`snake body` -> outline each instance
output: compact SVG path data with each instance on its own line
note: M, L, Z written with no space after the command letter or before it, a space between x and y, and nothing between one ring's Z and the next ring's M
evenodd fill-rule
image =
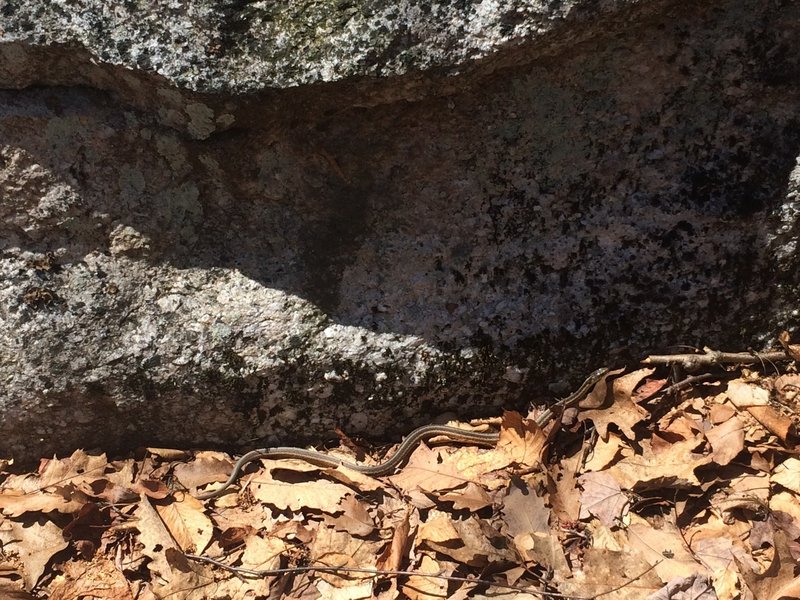
M202 500L218 498L237 481L244 466L257 459L299 459L315 465L334 468L342 466L369 476L382 476L392 474L410 455L419 443L432 437L441 436L455 442L482 445L495 445L499 439L499 432L478 432L445 425L425 425L414 430L404 439L390 458L376 465L364 465L312 450L295 447L276 447L256 449L245 454L237 460L227 480L221 487L211 491L200 493L196 497ZM545 426L554 416L556 411L573 405L584 398L607 372L608 368L601 368L592 373L574 393L559 401L539 415L535 421L539 427Z

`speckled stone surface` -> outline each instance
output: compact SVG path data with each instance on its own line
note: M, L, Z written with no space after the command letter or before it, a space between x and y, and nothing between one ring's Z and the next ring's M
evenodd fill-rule
M793 2L496 2L427 4L419 3L317 3L302 23L274 3L140 3L61 3L28 0L0 7L0 453L23 460L84 446L116 451L144 444L245 446L251 440L297 443L331 437L334 427L374 437L398 435L446 411L482 416L565 392L600 363L622 364L677 343L736 349L765 345L780 329L797 327L800 196L800 6Z

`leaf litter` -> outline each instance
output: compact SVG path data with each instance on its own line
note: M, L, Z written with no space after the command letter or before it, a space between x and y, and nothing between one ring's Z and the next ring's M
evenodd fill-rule
M495 424L501 429L496 448L421 444L396 474L376 479L347 468L325 468L291 460L264 460L244 474L233 492L204 502L192 496L226 480L234 461L224 453L149 448L143 458L113 461L78 450L67 458L43 460L35 473L12 473L12 462L0 460L0 593L9 598L219 599L304 599L581 598L676 600L779 600L800 597L800 457L797 435L800 375L792 372L773 377L725 372L686 391L663 394L667 381L651 369L642 369L602 381L576 411L570 409L543 429L534 423L536 414L505 413ZM348 438L340 452L347 454L353 443Z

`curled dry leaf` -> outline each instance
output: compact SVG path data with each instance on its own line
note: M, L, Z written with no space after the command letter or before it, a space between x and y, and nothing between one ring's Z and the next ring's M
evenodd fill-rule
M769 431L781 440L785 444L790 436L794 435L795 429L793 422L790 418L781 414L774 408L770 406L752 406L747 409L750 414Z
M783 348L792 359L792 360L800 362L800 345L794 345L790 343L790 334L786 331L782 331L778 338L778 339Z
M146 450L151 454L165 461L173 461L188 459L189 453L184 450L166 448L148 447Z
M407 557L408 550L413 541L412 529L409 512L404 510L401 515L395 517L392 529L391 541L384 549L379 556L377 562L377 569L394 570L400 569Z

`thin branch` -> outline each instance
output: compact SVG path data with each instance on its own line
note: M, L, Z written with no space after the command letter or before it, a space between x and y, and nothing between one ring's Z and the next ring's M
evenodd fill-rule
M213 558L201 555L183 554L187 559L208 563L238 575L245 575L256 578L292 573L316 572L331 573L354 573L391 576L416 576L477 585L485 585L498 588L524 592L548 598L555 598L567 600L592 600L619 590L631 584L656 567L661 561L659 561L638 575L627 580L621 585L592 596L575 596L533 589L526 587L500 583L477 578L460 577L403 570L387 570L356 567L342 567L323 565L299 566L282 568L259 570L248 569L243 567L235 567Z
M704 373L697 375L688 377L665 388L656 391L643 398L640 402L645 402L656 396L666 396L675 392L681 391L690 387L695 384L709 380L718 378L719 376L712 373Z
M695 369L702 366L721 365L741 365L768 362L779 362L793 359L784 351L773 351L760 353L754 352L726 352L716 351L709 348L703 348L703 354L650 355L641 361L645 364L662 365L670 365L679 364L689 370Z

